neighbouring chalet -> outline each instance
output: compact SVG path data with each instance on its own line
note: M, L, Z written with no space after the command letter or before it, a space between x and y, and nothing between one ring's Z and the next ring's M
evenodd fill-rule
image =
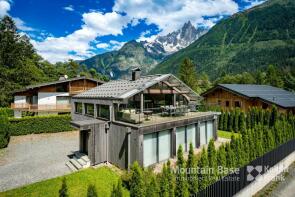
M220 106L223 110L231 109L237 107L241 108L242 110L247 111L251 107L260 107L264 109L269 109L273 105L277 106L278 110L283 113L287 113L290 112L295 113L295 94L280 88L274 87L267 85L240 84L239 84L218 84L218 85L210 89L202 94L207 105L212 106Z
M98 80L85 77L79 77L68 79L67 80L67 76L63 76L57 81L28 86L20 90L14 91L14 103L11 104L11 108L15 111L14 112L15 117L22 117L22 112L31 112L35 114L41 115L48 114L55 114L62 113L71 112L71 96L78 94L95 87L104 83L103 81Z
M130 80L121 80L111 81L83 93L77 95L72 98L72 125L80 130L80 151L88 155L91 165L94 165L105 162L109 162L122 168L126 168L136 160L139 164L146 167L170 158L176 156L177 148L182 144L184 151L188 151L190 141L196 149L197 148L208 143L211 138L216 139L217 119L219 113L211 112L196 112L196 105L200 104L201 97L172 74L140 76L140 69L134 69Z

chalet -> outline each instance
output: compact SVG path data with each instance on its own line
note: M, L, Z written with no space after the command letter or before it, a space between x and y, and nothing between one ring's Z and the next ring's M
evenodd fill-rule
M260 107L264 109L269 109L273 104L277 106L279 111L283 113L291 112L295 114L295 94L291 92L284 90L280 88L274 87L267 85L239 84L218 84L218 85L210 89L202 94L207 105L212 106L219 106L224 109L229 109L233 108L238 107L245 111L246 111L251 107Z
M86 154L90 160L92 166L104 162L109 162L122 168L126 168L136 160L139 164L146 167L170 158L176 156L176 152L179 145L183 146L184 151L188 151L190 142L196 148L208 143L211 138L216 139L217 121L218 113L210 112L196 112L196 105L200 104L201 97L177 78L173 75L169 74L144 76L140 76L140 70L136 69L132 71L132 79L124 80L111 81L83 93L77 95L72 98L72 125L80 130L80 151Z
M45 114L55 114L68 112L69 114L71 111L71 97L78 94L95 87L104 83L102 81L85 77L79 77L68 79L66 75L57 81L28 86L20 90L18 90L13 93L14 97L14 103L11 104L11 108L15 111L14 112L15 117L21 117L24 112L29 112L40 115Z

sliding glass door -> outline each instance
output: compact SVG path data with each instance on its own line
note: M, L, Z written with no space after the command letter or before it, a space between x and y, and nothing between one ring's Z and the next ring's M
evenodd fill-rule
M159 157L159 161L163 161L169 159L171 156L171 134L170 130L166 130L168 131L163 131L159 132L158 137L158 143Z
M153 134L148 134L144 135L144 165L145 167L155 163L157 163L157 133L151 133Z
M209 142L213 137L213 121L208 121L207 124L207 143L209 143Z
M201 146L206 144L206 126L205 122L201 122L203 123L200 123L199 128L200 126L200 144Z
M190 143L192 143L192 144L195 149L196 145L196 128L195 124L191 124L193 125L188 125L187 128L187 150L189 150Z
M180 127L176 128L176 153L180 145L182 146L184 152L186 151L185 147L186 149L185 134L185 127Z
M144 137L143 158L145 168L146 167L155 163L169 159L171 155L171 134L170 130L164 130L166 131L156 132L158 133L145 134Z

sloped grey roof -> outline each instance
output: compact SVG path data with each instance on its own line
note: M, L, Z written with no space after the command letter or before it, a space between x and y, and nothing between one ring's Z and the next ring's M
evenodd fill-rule
M117 80L111 81L99 86L82 93L75 96L73 97L76 98L94 98L117 99L125 99L135 95L152 86L162 81L170 79L182 84L182 88L183 88L187 91L189 91L189 96L196 99L197 101L201 97L188 87L182 82L173 75L171 74L165 74L163 75L154 75L144 76L138 79L133 81L131 80Z
M219 84L218 86L222 87L226 89L230 90L247 97L254 98L259 98L266 101L267 102L275 104L285 108L291 107L295 107L295 94L293 93L280 88L274 87L267 85L263 85L243 84Z

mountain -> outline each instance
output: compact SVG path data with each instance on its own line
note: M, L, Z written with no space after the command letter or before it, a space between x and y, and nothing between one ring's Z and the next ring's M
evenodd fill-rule
M180 50L167 58L153 69L150 73L172 73L176 74L183 59L187 57L191 58L196 65L197 72L204 72L208 74L211 79L213 79L224 74L238 73L246 71L251 72L265 69L269 64L273 64L277 66L281 69L291 68L295 66L295 0L270 0L262 4L240 13L235 14L227 19L222 20L208 31L206 34L186 48Z
M207 32L207 30L202 28L197 29L192 25L190 21L188 21L188 22L184 24L182 28L169 34L165 36L158 36L154 41L148 42L141 42L143 43L145 48L151 53L160 54L164 54L168 55L178 51L179 50L186 47Z
M155 40L150 42L144 41L138 42L134 40L128 42L123 45L122 48L117 51L113 51L100 54L85 60L79 62L80 65L85 65L89 68L95 68L99 72L110 77L110 78L114 79L127 77L130 73L131 69L135 67L140 67L145 75L147 73L152 69L160 62L168 56L177 51L187 46L193 42L206 32L208 30L202 29L196 29L189 21L180 29L165 36L158 36Z

